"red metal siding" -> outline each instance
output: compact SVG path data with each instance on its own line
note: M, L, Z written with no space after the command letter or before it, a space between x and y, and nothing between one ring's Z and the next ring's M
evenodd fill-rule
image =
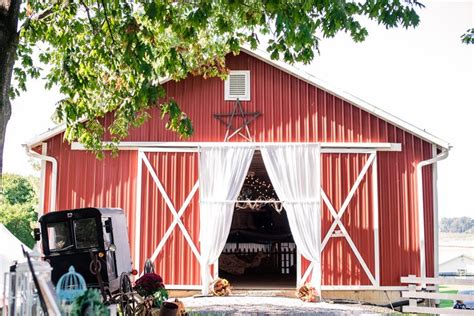
M108 155L102 160L97 160L94 154L84 151L72 151L67 143L62 143L62 134L48 141L48 155L55 157L58 162L57 197L56 210L63 210L87 207L101 207L122 208L127 215L128 232L133 254L133 238L135 231L135 223L134 219L136 183L137 161L137 153L133 151L122 151L116 159ZM50 193L51 185L51 166L48 162L47 171L44 211L46 212L51 209Z
M344 101L328 92L311 85L246 54L228 57L228 66L235 70L251 70L251 101L243 103L245 110L263 113L249 126L256 142L393 142L402 144L402 152L378 152L378 196L379 212L381 285L399 285L399 276L419 273L419 246L416 185L416 166L418 162L432 157L432 145ZM59 208L68 208L86 205L102 205L106 203L124 207L130 215L129 227L133 238L135 201L136 153L123 151L118 159L94 160L92 155L81 152L71 152L66 145L61 144L60 135L48 142L48 153L58 158L60 173L58 187ZM212 114L231 111L234 103L224 101L223 82L216 78L208 79L192 76L180 82L169 82L165 85L169 96L176 99L182 108L193 120L195 133L188 141L223 141L226 126L212 118ZM371 178L370 170L342 219L370 269L374 273ZM370 284L345 241L339 238L330 241L323 255L323 276L325 284L342 285ZM323 156L323 186L337 209L362 167L365 155L327 155ZM166 179L169 192L178 204L190 190L191 182L196 179L195 159L182 156L165 155L163 165L158 162L163 158L152 155L155 164ZM181 232L177 231L166 249L166 256L158 259L164 272L172 270L169 279L184 284L197 284L199 276L195 260L187 247L180 248L183 241ZM156 205L165 217L160 225L167 225L171 219L163 208L163 201L154 193L152 184L144 175L144 181L148 181L141 200L150 204L141 222L148 232L142 237L151 242L143 244L143 257L148 256L163 232L163 227L153 229L161 221L152 205ZM433 193L431 168L427 166L423 172L427 255L427 274L433 275ZM131 131L128 141L181 141L177 135L164 129L164 123L159 118L159 109L150 110L153 118L142 127ZM185 220L195 239L199 226L197 203L194 199L192 209ZM331 222L327 208L323 207L323 237ZM178 248L185 252L177 262L170 258ZM189 179L181 179L182 170L191 170ZM243 141L236 136L230 141ZM147 193L151 199L144 198Z

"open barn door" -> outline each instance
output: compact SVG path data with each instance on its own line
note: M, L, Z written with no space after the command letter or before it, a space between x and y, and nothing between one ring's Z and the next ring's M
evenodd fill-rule
M340 289L354 287L380 287L379 252L378 208L377 179L377 156L376 151L369 151L351 150L353 151L327 152L322 154L321 163L321 191L322 205L321 210L322 226L321 233L322 281L323 289ZM314 267L301 257L297 257L301 260L298 266L298 284L304 284L309 278Z
M198 287L200 283L199 261L200 253L198 248L199 216L199 198L197 192L199 187L198 178L198 153L186 152L164 152L158 149L139 149L138 154L138 168L137 187L135 245L134 264L141 274L144 262L149 257L154 263L156 272L161 275L169 288L189 288Z

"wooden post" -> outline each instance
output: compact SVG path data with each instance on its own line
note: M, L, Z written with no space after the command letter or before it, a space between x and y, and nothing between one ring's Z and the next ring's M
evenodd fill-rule
M412 307L417 307L417 299L411 298L409 300L409 306ZM416 292L416 284L409 284L408 286L409 292ZM409 277L415 277L415 275L409 275Z

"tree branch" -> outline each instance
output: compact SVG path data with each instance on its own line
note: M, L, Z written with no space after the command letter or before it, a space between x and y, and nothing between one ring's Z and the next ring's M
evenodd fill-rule
M54 13L54 6L58 4L59 1L54 1L52 5L40 12L29 17L25 22L20 28L18 32L19 35L22 29L27 29L30 25L32 20L33 21L39 21L44 19L48 17Z
M83 0L80 0L81 5L85 8L88 19L94 33L96 32L96 29L94 25L90 15L89 8L84 2Z
M104 2L104 0L100 0L101 3L104 10L104 14L107 25L112 41L115 47L116 43L111 29L110 23L108 17L106 6Z
M31 19L34 20L41 20L47 17L53 13L53 6L52 6L35 15L33 15Z

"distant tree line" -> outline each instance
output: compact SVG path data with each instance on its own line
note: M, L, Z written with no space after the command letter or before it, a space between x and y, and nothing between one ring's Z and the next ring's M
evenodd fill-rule
M0 222L15 236L28 247L32 248L35 242L32 234L33 226L37 220L38 195L39 187L39 179L35 177L28 177L12 174L2 174L0 180Z
M462 217L444 218L444 216L441 220L440 225L440 231L442 232L465 233L474 233L474 219L469 217Z

